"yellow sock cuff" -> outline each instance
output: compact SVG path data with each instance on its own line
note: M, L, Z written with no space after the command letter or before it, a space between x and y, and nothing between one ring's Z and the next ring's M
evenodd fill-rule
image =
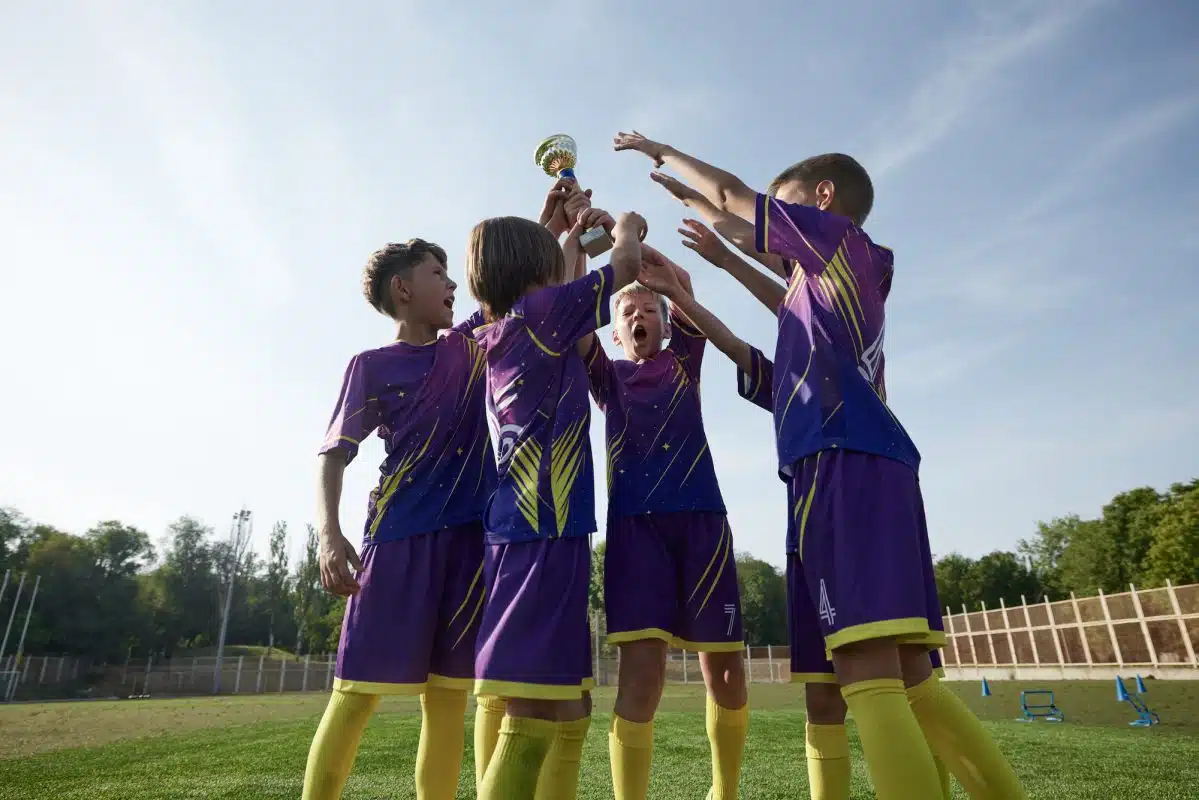
M476 698L478 709L486 713L490 713L501 714L505 712L507 707L507 702L503 698L492 696L479 696Z
M501 724L500 733L550 741L554 738L557 727L557 723L545 720L530 718L505 716Z
M717 725L743 727L748 724L748 703L736 709L726 708L717 703L710 693L707 697L707 714L714 720Z
M467 694L465 690L451 689L440 687L429 687L421 696L422 708L428 713L465 715L467 702Z
M940 680L935 673L928 678L915 686L908 688L906 691L910 702L916 702L935 695L940 689Z
M574 720L561 722L557 723L557 735L563 738L570 739L577 739L581 740L585 739L589 730L591 723L591 719L589 716Z
M867 695L894 694L892 693L904 694L905 690L902 680L896 679L876 679L858 682L841 688L842 695L848 703L853 699Z
M808 759L824 760L845 759L850 758L850 748L847 731L845 725L818 724L808 723L805 728L806 755Z
M627 720L613 713L611 729L611 736L622 746L637 748L652 748L654 735L654 722L638 723Z

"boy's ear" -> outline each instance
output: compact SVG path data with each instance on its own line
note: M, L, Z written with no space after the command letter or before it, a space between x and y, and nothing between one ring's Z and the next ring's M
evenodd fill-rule
M401 277L397 274L392 276L389 282L389 293L394 300L408 302L411 298L411 291Z
M816 199L816 205L820 210L827 211L831 208L835 200L835 185L831 180L825 179L820 182L816 187L814 194Z
M618 331L614 326L611 331L612 342L618 346L621 346L621 343Z
M663 319L663 339L667 339L671 338L672 332L672 327L670 323L669 318Z

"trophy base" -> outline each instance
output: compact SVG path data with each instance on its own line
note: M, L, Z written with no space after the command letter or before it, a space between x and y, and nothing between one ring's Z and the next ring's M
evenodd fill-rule
M596 227L584 232L579 238L580 245L590 258L594 258L610 250L614 244L611 237L603 227Z

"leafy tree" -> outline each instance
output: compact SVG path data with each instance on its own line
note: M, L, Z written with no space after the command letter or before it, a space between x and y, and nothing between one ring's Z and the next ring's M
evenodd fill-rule
M1017 552L1030 566L1050 600L1062 599L1068 595L1061 573L1061 561L1072 537L1082 523L1078 516L1073 514L1053 519L1049 523L1038 522L1036 535L1030 539L1021 539L1018 545Z
M288 602L291 581L288 569L288 530L285 522L277 522L271 533L269 542L270 552L264 586L266 610L269 616L268 631L268 646L273 647L276 641L277 630L292 618L288 611ZM285 626L290 629L290 625Z
M319 541L316 530L312 525L308 525L303 559L297 567L294 592L294 613L297 626L296 655L306 651L305 644L311 645L310 633L320 637L318 621L327 613L330 602L320 582Z
M604 612L604 566L606 550L606 541L601 541L592 549L590 583L589 588L589 608L592 614L602 616Z
M1177 485L1172 488L1170 496L1153 531L1153 540L1146 559L1146 567L1143 579L1147 586L1162 586L1168 580L1178 584L1199 583L1199 481L1186 485Z
M747 642L751 646L762 646L786 642L788 638L786 591L785 578L775 566L742 552L736 559L743 620Z
M934 573L941 605L949 608L954 613L958 613L964 604L969 606L977 602L976 597L977 587L974 582L973 561L969 558L956 553L952 553L937 560L934 566Z

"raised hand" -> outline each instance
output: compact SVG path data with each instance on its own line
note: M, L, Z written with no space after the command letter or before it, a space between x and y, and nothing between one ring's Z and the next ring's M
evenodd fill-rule
M671 299L678 297L684 291L691 292L685 288L691 283L689 277L683 269L650 245L641 244L641 265L638 277L640 283L655 292Z
M579 238L584 232L600 225L612 236L616 223L612 216L602 209L586 207L577 217L562 245L566 264L570 278L581 277L585 270L587 255L580 245Z
M697 219L683 219L683 227L678 228L678 232L684 237L682 244L701 255L705 260L718 267L724 268L731 253L719 236Z
M570 222L566 216L564 203L573 194L572 190L577 190L577 184L573 179L563 178L557 181L547 194L540 214L539 223L545 227L557 237L568 230L570 226Z
M674 177L661 172L652 172L650 178L663 187L682 203L687 204L692 201L705 199L700 193L691 187Z
M573 189L565 197L563 204L564 215L568 223L572 225L576 223L580 215L591 208L591 202L592 190L581 191L576 183L571 182Z
M630 133L620 132L615 136L613 142L614 150L618 151L631 150L642 153L653 160L657 167L663 166L665 154L669 148L664 144L651 140L634 130Z
M646 221L640 214L630 211L621 214L617 221L613 231L613 236L618 239L630 235L634 236L639 240L643 242L648 230L648 226Z

